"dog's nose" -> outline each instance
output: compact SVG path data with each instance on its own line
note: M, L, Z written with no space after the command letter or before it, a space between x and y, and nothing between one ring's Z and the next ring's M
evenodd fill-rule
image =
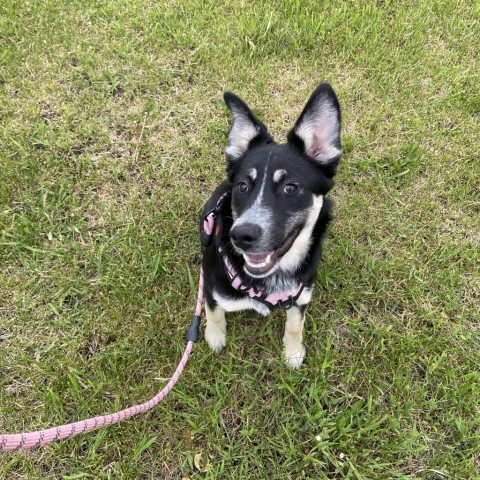
M243 223L232 228L230 232L230 236L234 244L239 248L246 250L252 247L255 243L261 236L263 232L262 228L258 225L250 223Z

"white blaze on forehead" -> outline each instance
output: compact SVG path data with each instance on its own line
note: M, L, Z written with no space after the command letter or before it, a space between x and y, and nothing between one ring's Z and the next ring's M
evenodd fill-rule
M267 172L267 168L265 170L260 190L255 200L252 205L237 218L232 225L232 229L237 226L246 223L252 223L263 226L269 226L272 218L272 213L270 209L266 208L264 204L263 205L264 190L266 182Z
M273 179L274 182L277 183L284 177L287 175L287 171L284 169L279 169L274 172Z
M256 181L255 180L257 176L257 170L254 168L252 168L247 171L248 178L249 177L252 181Z

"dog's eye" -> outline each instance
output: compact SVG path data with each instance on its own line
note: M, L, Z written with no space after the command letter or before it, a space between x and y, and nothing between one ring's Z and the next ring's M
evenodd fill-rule
M237 185L237 188L240 193L247 193L249 190L249 186L247 183L243 182L239 182Z
M291 183L289 183L284 186L283 191L286 194L293 194L297 192L298 190L298 185Z

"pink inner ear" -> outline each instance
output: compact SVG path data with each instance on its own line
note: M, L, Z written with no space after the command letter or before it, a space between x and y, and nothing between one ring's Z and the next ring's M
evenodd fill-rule
M342 153L334 144L338 135L338 124L334 113L326 109L318 115L308 118L301 124L297 130L297 134L304 140L306 153L319 162L326 162Z
M308 150L308 155L309 155L316 158L324 158L327 153L327 149L325 149L324 142L321 141L321 137L318 134L314 133L311 138L312 144Z

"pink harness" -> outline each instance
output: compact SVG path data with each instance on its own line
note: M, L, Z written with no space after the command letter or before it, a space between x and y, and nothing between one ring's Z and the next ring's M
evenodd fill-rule
M210 244L213 237L215 237L217 254L222 257L226 274L232 287L253 299L262 303L272 310L279 308L284 311L289 309L294 306L295 302L301 294L304 288L304 283L300 283L297 289L279 293L272 293L268 294L265 290L252 287L243 281L239 273L234 267L226 251L220 243L220 236L219 225L216 226L216 218L224 200L229 196L230 192L225 192L219 199L215 208L211 210L205 215L201 235L202 244L206 246Z

